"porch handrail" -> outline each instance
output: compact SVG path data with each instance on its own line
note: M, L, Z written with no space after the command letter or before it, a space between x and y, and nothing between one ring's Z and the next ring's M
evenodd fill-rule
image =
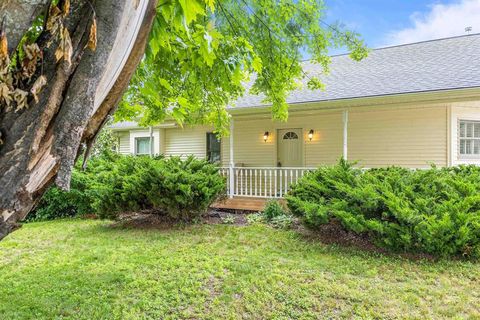
M318 168L314 167L268 167L270 166L263 167L259 166L255 167L245 166L236 166L233 168L238 169L280 169L294 169L311 170L315 170ZM220 169L228 169L231 167L229 166L221 166Z
M282 198L288 191L292 184L296 183L305 173L316 169L312 167L243 167L223 166L219 168L221 174L227 178L227 192L230 197L238 196L247 197L270 198Z

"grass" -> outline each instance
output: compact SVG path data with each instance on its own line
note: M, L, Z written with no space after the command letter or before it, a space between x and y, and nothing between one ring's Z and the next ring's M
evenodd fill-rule
M5 319L307 319L330 318L463 318L480 319L480 264L458 261L450 262L412 261L307 241L294 232L277 230L261 225L242 227L227 225L202 225L166 230L139 230L115 228L107 221L79 220L61 220L59 221L28 224L0 242L0 318Z

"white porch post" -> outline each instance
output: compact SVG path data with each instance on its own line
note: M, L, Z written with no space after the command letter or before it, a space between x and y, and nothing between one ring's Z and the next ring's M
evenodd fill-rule
M344 110L343 113L343 157L346 161L348 158L348 110Z
M234 148L233 144L234 138L233 139L234 131L234 123L233 119L230 119L230 126L229 147L229 198L233 198L234 194L235 186L234 187L235 182L234 169Z
M150 140L149 138L150 148L149 153L150 157L153 157L153 147L154 149L153 140L153 129L151 125L149 128L149 134Z

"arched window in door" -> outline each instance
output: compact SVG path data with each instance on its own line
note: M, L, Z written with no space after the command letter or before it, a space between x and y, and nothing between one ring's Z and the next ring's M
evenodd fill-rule
M298 139L298 135L294 132L291 131L287 132L286 132L283 137L283 140L293 140Z

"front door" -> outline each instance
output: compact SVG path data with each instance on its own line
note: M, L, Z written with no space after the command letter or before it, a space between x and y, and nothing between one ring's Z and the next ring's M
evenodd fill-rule
M303 166L303 140L302 129L296 128L298 129L279 129L277 133L278 133L278 148L277 152L278 162L278 166L283 167L299 167Z

